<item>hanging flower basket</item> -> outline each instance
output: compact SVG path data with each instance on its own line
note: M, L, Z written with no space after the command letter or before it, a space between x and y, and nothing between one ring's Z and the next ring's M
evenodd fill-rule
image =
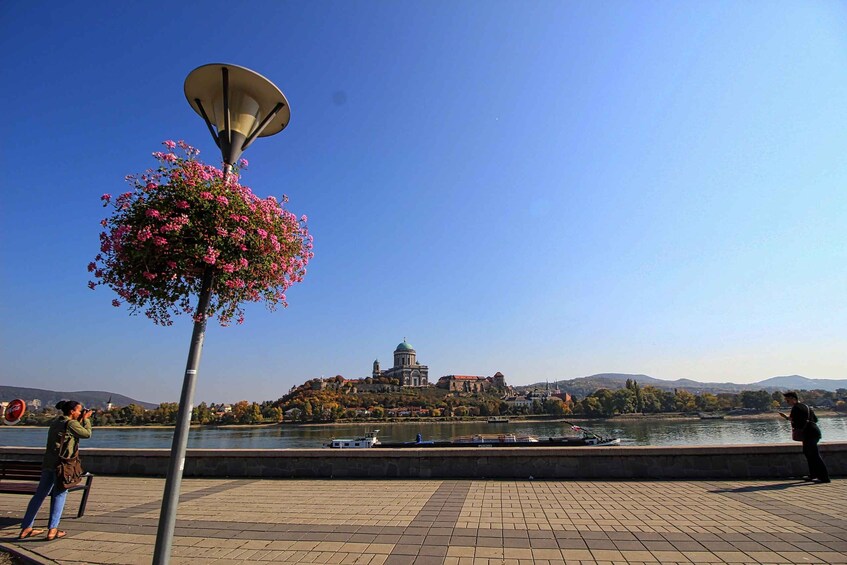
M167 151L152 153L161 165L142 174L126 177L132 189L114 198L108 193L101 197L104 207L113 207L113 214L101 221L100 252L87 268L94 276L88 287L108 286L119 295L111 302L117 307L127 304L132 314L143 312L157 324L170 325L172 315L194 314L190 298L199 293L203 276L208 268L214 276L214 290L207 315L218 318L222 325L244 321L241 303L264 301L270 310L287 305L285 293L291 285L303 279L308 261L313 257L313 240L307 229L305 215L299 218L284 208L287 198L259 198L247 187L239 183L239 168L235 166L226 180L221 169L203 163L197 159L199 151L183 142L165 141ZM241 169L246 166L246 160L240 160Z

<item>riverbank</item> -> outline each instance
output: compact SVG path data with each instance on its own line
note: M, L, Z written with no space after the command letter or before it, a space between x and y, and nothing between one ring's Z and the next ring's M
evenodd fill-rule
M457 424L468 423L487 423L487 417L450 418L446 417L418 417L412 418L361 419L341 419L330 422L295 422L289 421L255 424L192 424L191 429L257 429L281 427L295 427L300 428L363 425L375 427L383 424L402 425L420 425L453 423ZM564 417L507 416L510 423L516 424L551 423L579 423L629 421L695 421L709 418L702 418L698 415L678 413L658 413L654 414L622 414L609 417L589 417L582 415L571 415ZM733 420L746 420L751 421L780 419L779 412L762 412L745 414L725 414L722 419ZM173 429L174 425L155 424L139 426L121 425L101 425L96 428L132 430L137 429L155 430L160 429ZM828 410L815 410L816 415L820 418L847 418L847 414ZM4 426L4 429L22 429L45 428L49 425L26 425L20 424L15 426Z

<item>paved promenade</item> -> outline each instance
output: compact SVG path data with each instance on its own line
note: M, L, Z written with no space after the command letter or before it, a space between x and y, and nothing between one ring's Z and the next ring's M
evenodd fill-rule
M706 563L847 563L847 478L823 485L789 481L602 481L414 480L312 480L184 479L172 563L328 563L382 565L432 565ZM96 477L85 518L62 520L68 536L60 541L14 540L27 497L0 494L0 526L3 545L48 562L150 564L164 480L150 478ZM75 516L80 494L69 495L65 516ZM46 528L46 503L35 525Z

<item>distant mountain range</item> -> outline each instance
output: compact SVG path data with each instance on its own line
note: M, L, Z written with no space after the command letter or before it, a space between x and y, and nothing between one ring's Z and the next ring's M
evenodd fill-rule
M708 383L695 381L688 379L679 379L672 381L658 379L641 374L602 373L573 379L552 381L516 386L519 389L545 388L548 384L552 387L557 386L563 390L579 396L585 396L601 388L615 390L624 387L627 379L632 379L642 386L648 385L665 390L683 389L695 393L737 393L747 390L766 390L770 392L781 390L822 390L834 392L838 389L847 389L847 379L811 379L798 375L773 377L759 382L746 384L727 383Z
M7 401L18 398L22 399L29 403L33 398L41 401L43 407L52 407L60 400L67 399L79 401L86 407L98 409L104 409L110 397L114 406L126 406L130 404L135 404L148 409L158 408L158 404L140 401L115 393L103 391L57 391L0 385L0 400Z
M684 389L693 393L737 393L747 390L766 390L770 392L790 390L822 390L834 392L838 389L847 389L847 379L812 379L797 375L774 377L750 384L724 383L708 383L685 379L679 379L672 381L658 379L642 374L603 373L573 379L542 382L526 385L516 385L515 388L522 391L557 387L579 397L584 397L601 388L616 390L624 387L628 378L637 381L641 386L648 385L664 390ZM139 405L147 409L156 409L158 404L140 401L117 393L102 391L55 391L40 389L0 385L0 400L7 401L17 398L23 399L29 403L32 399L39 399L44 407L53 407L59 400L70 399L79 401L87 407L103 409L110 398L115 406Z

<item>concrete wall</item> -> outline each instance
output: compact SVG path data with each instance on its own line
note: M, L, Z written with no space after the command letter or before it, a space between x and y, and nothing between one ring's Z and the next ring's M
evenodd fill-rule
M608 447L574 448L552 447L524 448L365 449L189 450L186 458L184 477L369 478L506 478L569 479L609 478L630 479L708 479L797 477L808 473L800 443L792 444L749 445L703 447ZM165 476L169 457L169 449L86 449L79 450L86 470L101 475ZM832 476L847 476L847 443L823 443L820 450ZM0 459L22 459L39 461L43 452L40 448L0 447Z

